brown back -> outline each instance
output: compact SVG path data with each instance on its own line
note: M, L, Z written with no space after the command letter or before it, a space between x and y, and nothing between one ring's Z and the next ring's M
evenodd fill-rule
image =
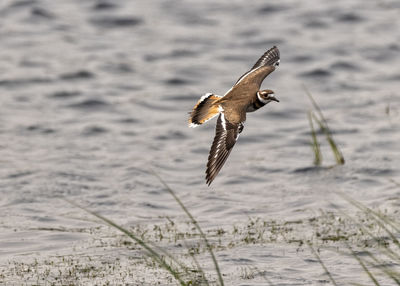
M263 80L272 72L275 70L275 66L262 66L250 72L245 76L222 98L218 102L223 106L227 119L231 122L237 123L245 121L246 117L246 110L248 105L252 102L253 98L259 90Z

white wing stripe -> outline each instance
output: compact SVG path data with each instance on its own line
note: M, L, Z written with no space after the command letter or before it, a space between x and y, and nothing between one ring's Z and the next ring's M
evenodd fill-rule
M221 112L222 128L223 126L224 131L226 131L226 122L225 117L223 112Z
M262 67L261 65L260 67L258 67L255 69L249 71L240 77L238 81L235 83L233 87L226 92L224 96L226 95L238 84L246 77L251 73L254 71L255 71Z
M239 84L241 81L251 73L257 70L262 67L264 66L260 66L255 69L253 69L244 74L238 81L235 85Z

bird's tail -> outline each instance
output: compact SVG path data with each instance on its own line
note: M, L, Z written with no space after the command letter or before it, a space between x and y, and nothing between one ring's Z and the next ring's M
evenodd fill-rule
M216 104L216 101L220 99L221 97L212 93L208 93L203 96L200 99L193 109L190 113L190 117L188 121L190 127L194 128L206 122L216 116L220 111L219 104Z

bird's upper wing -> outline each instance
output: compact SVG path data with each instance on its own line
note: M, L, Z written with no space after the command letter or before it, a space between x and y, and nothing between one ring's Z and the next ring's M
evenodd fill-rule
M255 64L250 71L247 72L240 77L232 88L225 94L226 100L232 98L236 98L240 97L244 95L245 96L249 93L256 93L259 89L263 80L271 73L275 70L275 67L279 65L280 59L280 53L278 47L274 46L263 54Z
M263 54L249 71L247 72L238 79L234 86L238 85L242 82L246 82L246 83L255 81L260 84L269 74L275 70L275 67L279 65L280 59L280 54L278 48L274 46Z
M252 68L251 70L253 70L261 66L274 66L279 65L280 55L279 49L275 46L266 52L265 52L255 64Z
M218 118L216 128L216 134L213 142L211 148L208 159L206 174L206 182L209 186L217 175L227 159L239 136L239 134L243 129L243 123L232 123L228 121L225 117L224 113L221 113Z

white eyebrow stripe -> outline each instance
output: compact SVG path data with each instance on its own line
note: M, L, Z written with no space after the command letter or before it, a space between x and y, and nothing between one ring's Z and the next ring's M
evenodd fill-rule
M269 100L266 100L261 97L258 91L257 93L257 97L259 101L265 104L269 102Z

